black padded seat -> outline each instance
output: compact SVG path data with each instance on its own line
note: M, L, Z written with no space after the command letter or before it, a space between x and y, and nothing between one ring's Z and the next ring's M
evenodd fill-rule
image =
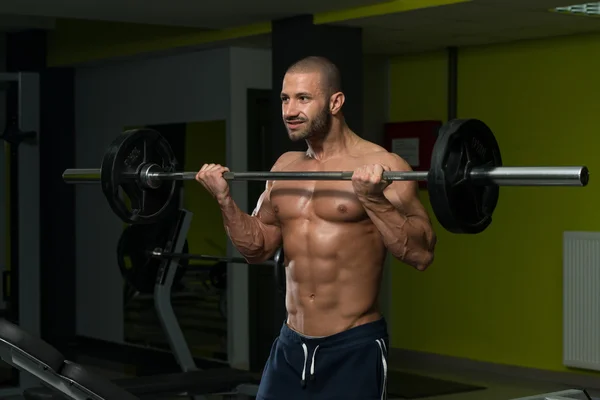
M41 339L29 334L18 326L4 319L0 319L0 340L1 340L35 358L52 370L59 372L65 360L64 356L55 348Z

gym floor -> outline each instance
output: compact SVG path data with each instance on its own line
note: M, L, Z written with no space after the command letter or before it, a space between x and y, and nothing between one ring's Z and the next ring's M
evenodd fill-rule
M451 367L447 366L433 367L429 365L415 368L414 366L408 367L398 364L389 366L393 369L440 379L485 387L486 389L447 395L419 398L419 400L509 400L559 391L567 389L574 389L574 387L555 383L521 378L478 370ZM91 371L108 379L116 379L128 376L127 371L128 367L122 364L94 358L87 356L80 356L77 361ZM600 390L588 390L591 397L600 398ZM207 400L220 400L222 396L206 396ZM17 396L4 399L8 400L21 400L22 396ZM389 400L402 399L397 397L390 397ZM167 398L163 400L171 400Z
M412 368L406 371L437 378L470 384L483 386L487 389L471 392L423 398L418 400L508 400L558 391L568 389L573 389L573 387L548 382L525 379L519 379L512 376L505 376L488 372L442 367L435 370L428 366L427 368ZM110 365L103 361L88 359L88 360L78 360L83 363L93 371L109 379L121 378L125 374L118 372L125 367L114 364ZM600 390L587 390L592 397L600 396ZM211 396L206 399L215 400L220 399L220 396ZM398 365L390 367L400 369ZM388 398L392 400L397 398Z
M433 371L430 369L417 369L413 368L409 371L436 378L455 381L470 384L483 386L487 389L470 392L423 398L419 400L508 400L558 391L568 389L573 389L573 387L542 381L536 381L528 379L519 379L512 376L506 376L485 372L470 370L445 370L441 369ZM588 391L591 396L600 396L600 391Z

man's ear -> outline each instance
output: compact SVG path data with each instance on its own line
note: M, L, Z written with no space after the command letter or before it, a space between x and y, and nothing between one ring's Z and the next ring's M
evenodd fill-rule
M345 97L343 93L341 92L335 92L330 98L330 112L334 115L340 112L345 101Z

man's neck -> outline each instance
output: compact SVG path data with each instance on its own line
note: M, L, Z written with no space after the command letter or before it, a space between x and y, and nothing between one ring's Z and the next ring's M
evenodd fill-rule
M307 153L308 156L317 160L322 161L335 157L339 155L348 153L349 149L355 145L360 138L355 133L351 131L347 125L343 124L342 126L335 128L333 127L327 134L322 137L311 139L307 139L308 148Z

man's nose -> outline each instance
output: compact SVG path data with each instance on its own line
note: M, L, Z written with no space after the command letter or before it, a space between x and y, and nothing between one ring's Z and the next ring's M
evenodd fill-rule
M292 102L288 102L288 103L283 105L283 117L287 119L287 118L291 118L296 117L299 115L299 110L294 106L296 105Z

